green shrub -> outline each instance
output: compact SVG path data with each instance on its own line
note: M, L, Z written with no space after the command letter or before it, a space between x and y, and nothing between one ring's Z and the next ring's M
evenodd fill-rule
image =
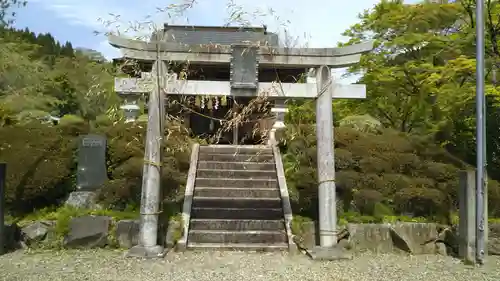
M76 158L79 136L83 134L92 133L103 134L108 138L107 154L107 165L109 181L102 187L98 198L105 207L120 210L139 205L141 193L145 135L146 131L144 124L130 124L118 123L109 127L102 125L91 129L89 124L68 116L69 121L56 126L34 123L0 128L0 160L8 164L6 192L7 213L18 217L37 209L62 203L75 188L77 163ZM163 154L161 180L163 188L162 193L164 198L173 198L177 199L182 192L189 166L191 141L186 130L176 120L170 120L165 129L165 137L163 141Z
M291 224L291 230L293 234L301 236L306 230L305 229L305 224L312 221L312 219L307 217L303 217L299 215L294 215Z
M379 192L375 190L371 189L363 189L355 193L354 198L354 202L357 209L361 214L368 215L375 215L375 206L383 201L383 195Z
M363 215L357 212L347 212L343 214L340 217L341 220L350 223L378 223L382 222L381 218L377 218L373 216L367 215Z
M488 183L488 210L491 218L492 217L500 218L500 187L497 181L489 180Z
M411 187L409 188L403 188L394 195L394 202L395 206L400 213L412 213L416 216L421 216L426 217L439 215L448 216L447 207L446 196L439 190L431 188L419 187Z
M84 119L79 116L75 115L73 115L67 114L69 115L64 115L59 121L59 125L64 126L66 126L76 124L82 124L86 123Z
M74 187L74 177L72 172L75 168L74 151L76 145L75 138L64 134L60 128L33 123L22 126L0 127L0 161L7 163L6 198L6 208L8 213L19 215L44 206L55 204L66 196Z
M394 215L394 210L386 204L385 204L381 202L377 202L379 203L375 203L373 214L376 217L383 217L381 218Z
M346 117L339 121L339 126L351 128L362 132L379 133L383 128L381 122L369 115L359 115L357 116L350 116Z
M457 201L458 171L467 167L464 163L452 157L443 149L432 144L429 139L411 136L387 129L382 129L374 133L345 126L335 128L335 161L337 196L341 199L343 212L356 211L379 218L389 215L411 214L415 216L444 220L458 207ZM314 218L317 216L317 180L316 137L314 124L303 123L299 125L288 124L281 146L288 187L293 190L291 198L294 213ZM500 205L500 189L495 181L489 191L490 205ZM500 208L492 207L489 214L500 213ZM358 218L355 220L372 220Z
M128 206L139 206L141 196L142 180L142 176L144 164L144 145L146 129L143 123L132 123L126 124L120 123L110 128L105 132L108 138L108 161L107 161L109 181L102 187L98 199L107 208L118 210L122 210ZM180 200L187 176L187 172L189 168L190 152L192 141L189 137L188 133L181 124L174 120L169 120L165 130L165 136L163 140L163 148L161 168L161 178L162 194L163 200L171 201Z
M351 152L345 149L340 148L336 148L334 152L335 154L335 168L338 170L342 170L352 168L356 163L355 159L353 159L353 156ZM316 151L315 151L311 154L315 155ZM315 150L315 147L311 148ZM316 161L316 158L313 159Z

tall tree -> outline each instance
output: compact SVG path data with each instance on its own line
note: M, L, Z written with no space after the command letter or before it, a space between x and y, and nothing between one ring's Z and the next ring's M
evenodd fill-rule
M113 91L113 71L110 64L104 64L93 61L86 56L77 53L75 57L60 57L55 61L54 70L50 73L49 78L52 83L48 90L47 94L61 101L58 105L56 110L58 115L72 114L78 115L87 120L94 120L98 116L106 113L108 109L117 107L120 101L117 95Z
M39 61L32 59L33 54L37 52L37 47L31 44L6 42L0 40L0 107L4 111L17 116L21 119L32 116L33 117L46 114L57 101L52 97L44 95L43 92L45 85L45 76L49 70L45 64Z
M369 100L365 102L349 102L350 107L358 111L369 114L377 118L385 125L404 132L414 132L425 133L440 126L446 111L457 105L454 101L463 101L470 90L471 72L475 63L461 52L462 48L456 48L457 44L462 44L463 39L456 29L456 22L460 19L461 7L456 4L429 4L407 5L400 1L383 1L371 11L367 10L360 17L360 23L354 25L343 34L350 37L349 45L367 39L374 39L376 48L372 53L363 57L360 64L352 68L351 73L363 69L365 73L360 82L367 84ZM451 79L460 83L447 83Z
M362 114L367 113L377 118L386 126L394 128L403 132L423 134L432 137L456 155L474 165L475 153L475 45L475 29L474 6L471 6L471 0L465 0L439 4L426 2L409 6L400 1L383 1L359 16L360 21L343 34L350 38L349 44L368 39L374 39L376 43L375 51L363 57L359 66L350 69L351 74L362 70L366 71L360 80L368 86L368 100L361 102L343 102L351 113ZM497 126L499 92L495 85L488 83L486 87L489 111L488 126ZM494 39L498 21L492 17L489 21L487 52L489 62L496 61L495 45L498 39ZM490 150L489 162L499 162L492 158L498 151L498 135L494 132L488 138L488 146ZM488 15L498 15L498 1L487 1Z

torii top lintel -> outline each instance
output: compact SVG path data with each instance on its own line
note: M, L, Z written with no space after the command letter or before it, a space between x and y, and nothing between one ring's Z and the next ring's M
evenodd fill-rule
M189 61L190 63L211 64L226 64L230 63L232 55L232 46L228 45L187 45L174 42L152 41L148 42L139 40L134 40L109 34L108 39L110 44L114 47L119 48L124 58L134 59L148 61L154 61L158 59L166 61L175 61L180 62ZM359 62L362 53L368 52L373 49L373 41L368 41L358 44L336 48L277 48L266 46L254 46L258 51L258 64L265 66L276 66L310 68L325 65L334 68L340 68L350 66ZM249 42L247 45L252 46Z

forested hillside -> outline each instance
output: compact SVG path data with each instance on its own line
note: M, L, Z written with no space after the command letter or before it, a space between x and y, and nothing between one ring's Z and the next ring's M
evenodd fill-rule
M50 116L62 117L66 115L76 115L88 120L94 120L100 115L113 114L119 101L116 94L112 92L113 72L113 66L109 63L94 60L86 54L75 50L70 42L62 44L53 38L52 34L35 34L28 29L20 30L5 27L0 30L0 88L0 119L2 124L21 123Z

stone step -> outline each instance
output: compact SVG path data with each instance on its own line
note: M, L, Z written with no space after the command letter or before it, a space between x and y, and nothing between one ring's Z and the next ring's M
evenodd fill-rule
M191 214L191 218L196 219L238 219L261 220L279 220L284 218L282 208L192 208Z
M211 169L234 170L260 170L275 171L275 164L273 163L245 162L234 162L226 161L222 162L218 161L199 161L198 165L198 169Z
M234 231L206 230L190 230L188 236L188 242L203 243L219 243L223 244L230 243L260 243L267 244L282 243L286 243L288 239L285 231Z
M231 162L249 162L270 163L274 163L274 156L271 154L248 155L236 154L237 155L231 154L205 153L204 153L200 153L198 159L200 161L217 161L222 162L226 161Z
M196 186L194 190L194 197L236 197L259 198L280 198L280 191L276 188L242 188L220 187L221 188L213 187L204 187Z
M202 251L205 250L214 251L212 250L241 251L252 251L263 252L280 251L284 251L288 250L288 243L275 243L271 244L257 243L228 243L224 244L216 243L202 243L188 242L187 247L190 250Z
M260 209L264 208L265 209L282 208L281 198L249 198L241 197L237 198L207 197L194 197L192 203L194 208L233 208L250 209L248 208Z
M231 231L244 230L248 231L253 230L285 230L284 220L241 220L219 219L191 219L190 224L190 229L195 230L226 230Z
M222 145L216 146L200 146L199 150L200 154L205 153L231 154L250 155L257 155L261 154L262 155L266 154L269 155L273 155L272 148L265 146L244 146Z
M197 169L197 177L206 178L230 178L253 179L276 179L276 171L272 171L250 170L225 170L203 169Z
M245 179L225 178L203 177L198 175L195 182L195 186L211 187L224 188L267 188L274 189L278 190L278 184L276 179Z

